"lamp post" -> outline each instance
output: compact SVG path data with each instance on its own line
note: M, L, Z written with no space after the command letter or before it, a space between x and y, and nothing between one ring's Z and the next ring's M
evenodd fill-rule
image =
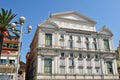
M22 38L22 34L24 34L23 29L23 25L25 22L25 16L24 18L23 16L19 18L19 20L20 32L17 34L20 34L19 42L18 49L17 64L16 75L16 80L18 80L18 74L19 66L20 54L21 50L20 52L21 48L21 44ZM28 32L26 33L28 33L32 30L32 26L29 25L28 28ZM13 29L14 32L14 28L16 27L16 24L14 23L12 23L11 26Z

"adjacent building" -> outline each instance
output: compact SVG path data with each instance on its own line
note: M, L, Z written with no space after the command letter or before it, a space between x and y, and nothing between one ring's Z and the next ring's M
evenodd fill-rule
M19 65L20 65L18 73L18 80L25 80L25 66L26 64L22 61L20 61Z
M117 51L117 59L116 57L117 61L117 65L119 76L120 79L120 40L119 43L116 53Z
M38 26L33 39L30 46L30 51L27 53L26 58L26 80L91 80L111 80L109 79L114 80L118 79L118 75L116 59L116 55L113 46L113 38L112 40L113 35L111 31L105 26L104 26L98 31L96 31L96 22L89 18L75 11L67 11L65 12L55 13L50 15L50 17L46 20L38 24Z
M2 48L2 52L0 58L0 80L15 80L16 76L17 63L18 49L19 39L18 41L17 37L13 36L9 37L6 37L8 38L4 39Z

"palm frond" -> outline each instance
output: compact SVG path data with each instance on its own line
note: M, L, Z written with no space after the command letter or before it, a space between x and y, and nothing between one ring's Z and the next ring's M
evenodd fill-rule
M0 29L3 28L3 30L7 30L7 28L9 27L9 23L11 22L11 20L17 15L12 13L12 9L8 10L3 9L5 8L1 8L0 19ZM4 25L3 26L3 24L4 24Z

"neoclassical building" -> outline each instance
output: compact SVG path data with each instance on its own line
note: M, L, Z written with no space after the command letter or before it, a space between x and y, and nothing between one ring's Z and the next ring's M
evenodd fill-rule
M26 58L26 80L91 80L111 80L109 79L114 80L118 79L117 65L116 62L116 55L114 51L113 42L112 36L113 36L112 32L105 26L104 26L98 31L96 31L96 22L89 18L75 11L65 11L67 12L63 12L51 14L49 18L38 25L38 26L33 39L30 46L30 52L27 53Z

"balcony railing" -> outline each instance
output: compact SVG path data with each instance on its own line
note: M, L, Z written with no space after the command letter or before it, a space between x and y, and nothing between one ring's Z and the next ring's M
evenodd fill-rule
M10 64L7 64L1 65L0 63L0 70L7 70L8 72L12 70L14 73L16 68L15 65Z

